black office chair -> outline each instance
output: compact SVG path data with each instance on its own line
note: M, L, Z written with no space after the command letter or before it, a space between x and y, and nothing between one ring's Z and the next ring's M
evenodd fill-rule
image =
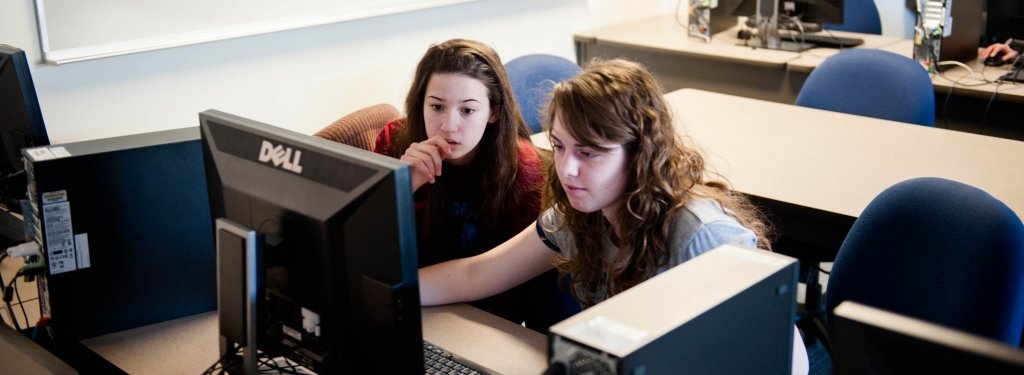
M828 323L831 311L841 302L849 300L997 340L1013 346L1019 346L1024 325L1024 225L1013 211L996 198L977 188L947 179L925 177L912 179L893 185L874 198L857 219L843 243L835 260L825 292L825 315L814 317L814 325L805 324L803 328L815 333L830 348Z

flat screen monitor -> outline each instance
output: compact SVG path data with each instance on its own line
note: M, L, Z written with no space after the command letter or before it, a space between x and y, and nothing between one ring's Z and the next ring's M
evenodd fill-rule
M834 370L836 375L853 374L874 374L878 375L924 373L1007 374L1024 374L1024 351L997 341L850 301L845 301L835 308L832 321Z
M318 373L422 373L424 367L417 271L417 247L409 165L398 160L341 144L271 126L215 110L207 110L199 114L212 217L217 221L219 310L223 363L230 371L239 363L250 370L257 352L268 357L286 357ZM240 231L222 230L228 226L236 226ZM240 348L242 357L233 356Z
M984 39L981 44L985 46L994 43L1003 43L1010 39L1019 39L1024 40L1024 1L1016 0L988 0L985 15L985 28Z
M44 124L27 59L24 51L8 45L0 44L0 182L0 192L8 209L21 212L17 201L26 197L25 189L26 181L23 173L24 167L21 157L22 148L50 145Z

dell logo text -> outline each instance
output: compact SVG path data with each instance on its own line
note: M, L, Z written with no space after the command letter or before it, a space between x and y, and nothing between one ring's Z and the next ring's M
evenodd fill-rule
M259 156L259 161L264 163L272 161L273 165L296 173L301 175L302 167L300 164L301 150L294 150L290 147L276 146L265 140L263 140Z

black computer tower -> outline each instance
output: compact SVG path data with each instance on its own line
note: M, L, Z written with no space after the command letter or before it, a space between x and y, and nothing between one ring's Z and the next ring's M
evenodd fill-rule
M27 221L36 223L30 237L42 245L45 270L39 281L41 315L49 318L56 340L76 340L128 329L216 309L216 260L202 154L198 127L188 128L24 149L24 153L32 210L25 213Z

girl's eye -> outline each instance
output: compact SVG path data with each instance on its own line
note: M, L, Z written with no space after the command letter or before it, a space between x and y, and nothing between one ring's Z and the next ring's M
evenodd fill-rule
M564 146L560 144L552 144L552 149L556 151L560 151L564 150Z
M440 112L444 110L444 106L439 104L430 104L429 107L436 112Z
M476 110L477 109L469 108L464 108L460 111L465 115L469 115L473 114Z

